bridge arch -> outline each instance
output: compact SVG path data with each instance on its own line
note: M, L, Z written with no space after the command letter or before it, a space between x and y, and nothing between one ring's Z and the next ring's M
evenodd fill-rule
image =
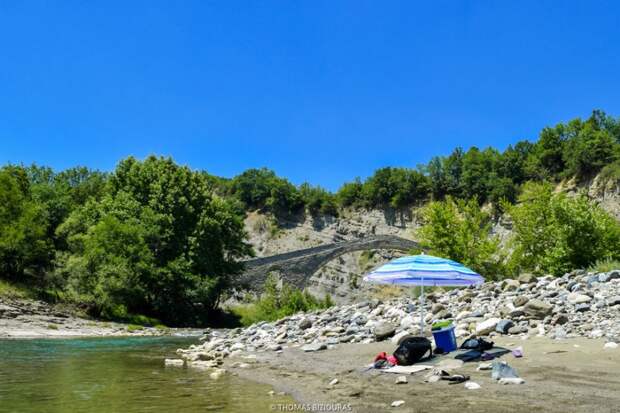
M241 286L253 290L260 290L268 274L275 271L280 273L284 281L297 287L304 288L308 280L322 267L329 262L344 254L357 251L387 249L406 251L413 249L422 249L417 242L393 235L378 235L371 237L348 241L326 244L315 247L279 254L272 256L253 259L244 262L245 270L240 278Z

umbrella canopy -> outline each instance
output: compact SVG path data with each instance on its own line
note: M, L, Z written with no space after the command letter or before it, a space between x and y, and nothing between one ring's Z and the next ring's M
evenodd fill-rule
M424 286L466 286L484 283L484 278L470 269L454 261L429 255L415 255L413 256L405 256L391 261L376 269L364 277L364 281L375 283L408 286L421 286L420 303L420 331L424 330Z
M405 256L391 261L376 269L364 277L364 281L383 284L391 284L407 286L466 286L480 284L484 282L484 278L472 270L454 261L429 255L416 255L412 256Z

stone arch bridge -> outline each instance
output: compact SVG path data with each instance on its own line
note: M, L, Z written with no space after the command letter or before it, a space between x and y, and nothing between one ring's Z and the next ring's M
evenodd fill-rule
M385 249L391 249L405 251L422 248L417 242L396 236L390 235L379 235L361 239L325 244L319 246L266 257L251 259L244 262L245 266L244 272L240 277L241 286L253 290L260 290L268 274L276 271L280 273L283 280L302 289L306 284L307 280L323 266L332 260L344 254L357 251Z

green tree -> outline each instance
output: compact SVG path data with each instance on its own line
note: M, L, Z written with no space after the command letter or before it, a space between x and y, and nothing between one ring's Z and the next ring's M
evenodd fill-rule
M540 184L528 183L515 206L506 206L513 223L513 237L511 241L513 248L512 265L519 270L559 275L574 268L586 268L600 260L620 258L620 224L597 205L589 201L585 195L570 197L563 194L555 194L551 185L547 183Z
M8 166L0 169L0 277L27 282L42 283L46 270L50 267L53 254L52 244L47 233L48 222L45 210L32 199L28 177L25 169L17 166Z
M107 194L100 200L91 199L83 207L76 209L59 228L59 233L68 239L72 255L64 261L64 270L70 277L70 283L79 294L90 298L100 313L109 315L138 312L157 317L174 324L204 321L209 312L216 307L222 294L232 285L232 276L242 270L238 258L251 254L251 249L245 241L242 219L232 205L209 191L209 185L202 174L177 165L170 159L151 157L142 162L129 158L120 162L109 181Z
M466 200L456 200L449 196L443 201L433 201L423 208L421 216L424 223L418 233L422 246L428 249L431 254L457 261L469 267L488 278L496 279L506 275L503 265L504 257L500 254L498 238L491 235L491 216L481 210L476 199Z
M341 207L358 206L361 204L362 198L362 191L363 185L360 179L356 178L353 182L346 183L341 186L336 195L338 202Z

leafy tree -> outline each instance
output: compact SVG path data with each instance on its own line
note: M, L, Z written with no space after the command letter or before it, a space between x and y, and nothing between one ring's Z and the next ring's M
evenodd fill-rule
M25 169L17 166L8 166L0 169L0 277L16 280L42 282L45 272L50 266L53 253L52 245L47 235L47 218L44 209L32 199L28 177Z
M300 192L302 199L308 210L313 215L322 214L336 216L338 215L338 207L335 196L321 187L314 187L307 183L305 183L300 186Z
M231 193L243 202L248 208L263 209L277 215L285 215L297 212L303 207L303 201L297 188L285 179L280 178L272 171L265 168L260 169L249 169L233 179L230 185L230 189Z
M362 196L367 206L372 207L384 207L391 206L395 208L402 208L423 200L428 196L430 189L428 178L418 171L404 168L394 168L388 167L379 169L363 184L362 191Z
M149 157L143 163L131 158L122 161L110 177L107 194L100 200L92 199L72 213L58 231L68 239L72 254L62 270L69 274L71 283L79 294L89 297L100 313L110 315L138 312L157 317L174 324L204 321L204 317L218 304L220 296L231 286L232 276L242 269L237 259L251 253L251 248L245 243L242 219L228 202L211 194L203 175L177 165L170 159Z
M597 205L589 201L585 195L569 197L564 194L555 194L551 185L547 183L540 184L529 183L525 187L518 204L506 207L513 222L513 236L512 243L514 250L512 257L512 265L517 269L558 275L575 268L586 268L600 260L620 258L620 224Z
M571 126L574 132L571 137L567 140L564 149L563 158L566 166L565 175L569 176L586 177L601 170L604 166L613 162L616 157L616 146L618 146L613 137L606 129L602 129L598 119L594 117L583 123L578 120L571 122Z
M448 196L444 201L433 201L423 208L421 216L424 223L418 233L423 247L428 248L431 254L451 259L464 264L486 277L496 279L506 274L503 265L503 257L500 253L498 239L491 235L491 218L489 214L481 210L476 199L465 200L456 200Z
M566 129L565 125L560 124L553 128L546 127L542 131L538 140L535 144L526 162L526 172L528 177L536 180L557 179L565 168L565 164L563 156L564 144L566 139L565 134Z
M359 178L356 178L353 182L345 183L338 191L336 196L339 204L342 207L357 206L361 205L363 184Z

